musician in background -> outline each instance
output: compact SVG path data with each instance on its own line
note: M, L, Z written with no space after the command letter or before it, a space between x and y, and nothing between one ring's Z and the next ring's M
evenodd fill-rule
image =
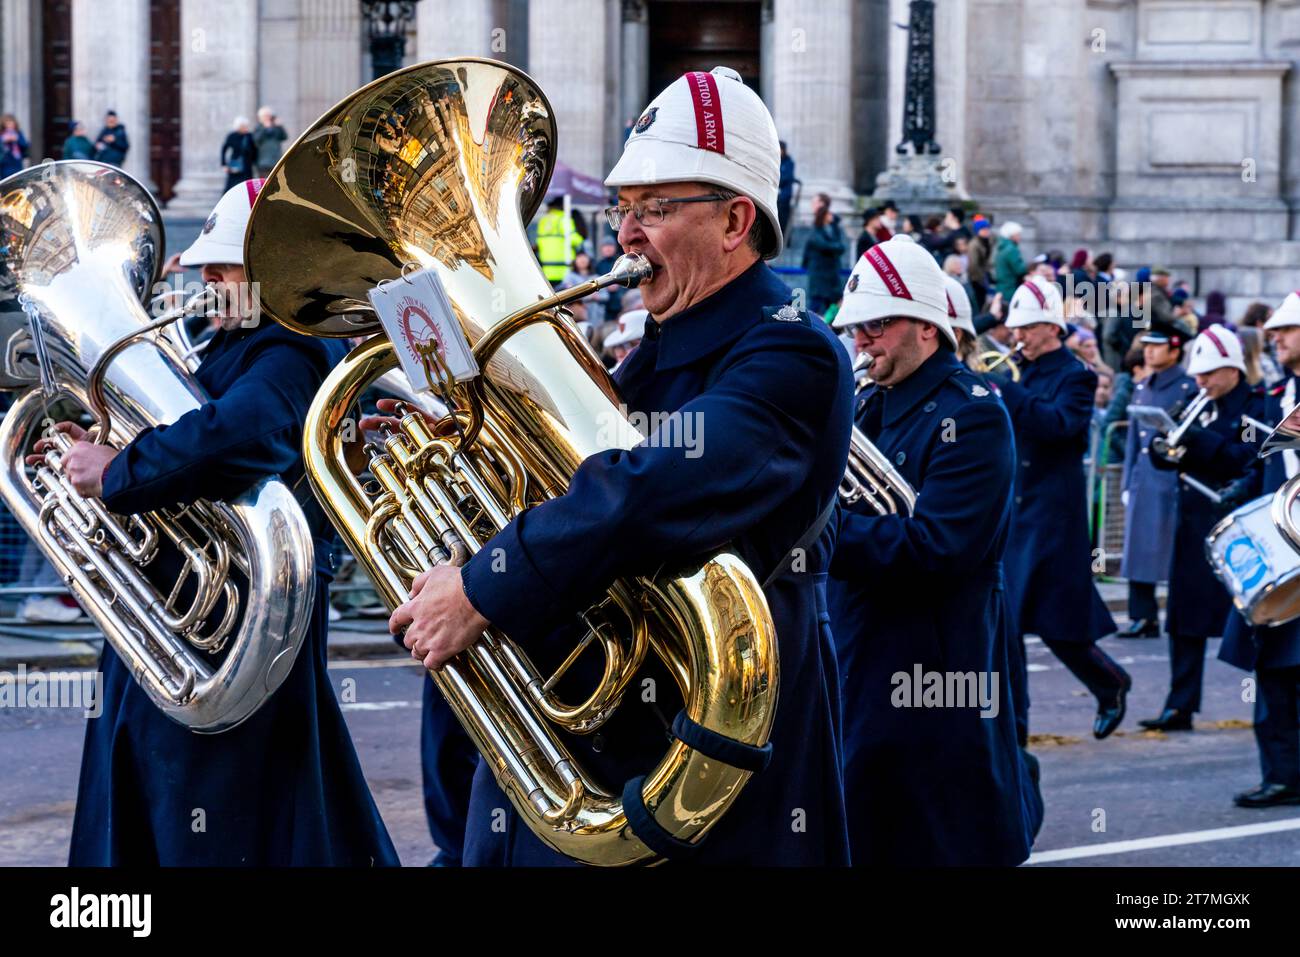
M1149 443L1156 433L1150 424L1131 420L1127 430L1122 483L1122 500L1125 510L1124 542L1121 575L1128 580L1128 608L1131 625L1118 635L1122 638L1154 638L1160 635L1159 609L1156 598L1157 582L1168 581L1176 523L1177 479L1170 471L1156 468L1150 460ZM1130 405L1156 407L1168 410L1197 394L1195 382L1183 368L1185 334L1178 327L1157 321L1139 338L1143 351L1143 364L1149 373L1134 387Z
M1015 290L1006 324L1023 350L1024 370L1019 382L1012 381L1003 364L988 377L997 382L1014 426L1018 463L1014 495L1015 511L1006 561L1009 591L1021 643L1025 633L1038 634L1049 649L1083 683L1098 701L1092 733L1100 740L1110 735L1121 722L1131 681L1126 671L1095 644L1116 627L1093 582L1083 455L1087 449L1097 376L1063 346L1067 331L1060 294L1054 282L1032 275Z
M693 450L657 431L631 450L614 449L589 456L574 473L566 494L531 507L495 536L462 568L440 565L415 579L411 599L395 610L389 625L427 668L437 668L474 642L491 622L521 644L545 672L572 650L573 630L561 631L619 576L655 573L663 564L732 544L762 582L775 627L781 668L780 701L770 735L770 764L764 768L732 743L712 743L757 769L734 804L686 858L700 864L840 865L849 862L840 762L840 709L831 636L823 615L831 517L844 471L852 419L852 376L846 352L824 323L790 304L792 293L763 262L780 254L782 238L776 214L779 151L774 123L762 102L732 69L683 75L663 91L638 120L606 185L619 188L618 205L606 212L624 250L645 255L655 272L639 287L649 316L641 343L614 374L630 412L655 417L668 412L702 427L702 441ZM673 678L657 659L646 661L619 708L596 735L560 735L581 763L609 787L619 788L663 759L675 701ZM481 759L473 785L463 854L466 865L559 865L573 863L544 844L523 824ZM630 804L636 837L670 859L683 851ZM643 697L647 678L658 691L651 701ZM589 654L573 670L596 665Z
M1208 636L1222 635L1231 607L1230 595L1214 573L1205 555L1205 538L1219 519L1250 496L1250 469L1264 435L1243 422L1243 416L1263 419L1263 393L1247 383L1241 345L1234 333L1219 324L1206 329L1193 342L1187 370L1210 399L1172 451L1165 436L1154 436L1149 447L1152 466L1178 472L1177 512L1166 619L1170 653L1171 683L1161 715L1139 722L1145 728L1164 731L1192 730L1192 715L1200 708L1205 649ZM1189 482L1189 478L1224 500L1217 502Z
M315 597L312 623L289 675L263 706L237 727L218 734L197 734L170 720L151 701L107 642L101 660L104 699L101 717L88 721L71 841L70 864L77 866L152 866L397 865L397 855L367 787L326 669L327 611L334 531L303 482L302 424L315 393L344 350L336 341L302 336L244 310L243 236L260 179L233 186L218 202L197 240L181 257L182 266L201 267L204 282L217 284L226 298L220 328L205 351L196 376L210 400L172 423L145 430L120 451L84 441L85 432L69 421L57 427L77 440L62 460L77 492L100 498L112 512L128 515L195 501L234 499L261 479L278 474L296 494L315 536Z
M1027 858L1035 825L1028 822L1022 794L1029 790L1017 745L1003 614L1001 560L1009 533L1014 454L1010 420L991 388L959 361L944 276L930 255L907 236L897 236L868 250L850 276L834 326L853 331L858 349L871 355L874 384L857 399L856 424L919 496L914 514L881 514L864 502L842 510L827 590L844 700L845 795L853 863L870 866L1015 865ZM952 674L968 677L968 698L923 703L923 676L938 675L948 688Z
M1234 609L1229 614L1219 654L1220 659L1244 670L1255 670L1256 678L1253 727L1260 758L1261 784L1233 797L1239 807L1251 808L1300 803L1300 619L1272 627L1253 627ZM1264 325L1274 342L1277 357L1285 372L1284 380L1267 393L1263 420L1278 424L1297 408L1297 377L1300 373L1300 294L1292 292ZM1271 494L1300 470L1300 459L1290 450L1273 454L1252 464L1252 473L1261 483L1250 489L1251 495Z
M970 369L977 361L978 357L977 334L973 323L971 302L964 286L954 276L943 274L949 323L957 340L956 354L959 361Z

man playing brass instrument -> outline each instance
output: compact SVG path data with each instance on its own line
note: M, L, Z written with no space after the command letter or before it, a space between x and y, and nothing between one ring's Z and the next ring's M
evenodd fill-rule
M770 736L771 764L750 779L733 806L689 856L699 863L843 864L849 861L839 763L839 710L832 643L823 613L826 525L844 472L851 421L851 373L844 350L823 323L790 304L790 292L761 260L777 256L783 243L776 215L779 151L775 127L760 99L728 68L684 76L666 88L639 119L607 184L619 188L619 205L607 211L623 248L649 258L654 276L640 287L650 315L642 342L615 375L629 411L690 424L695 440L686 448L655 431L641 446L591 455L575 472L567 494L524 511L462 568L442 565L416 578L410 600L395 611L389 623L426 667L437 668L475 641L491 621L539 658L552 653L548 634L618 576L653 573L661 564L731 543L761 579L774 572L764 590L776 628L780 661L780 702ZM612 787L644 771L661 758L676 684L657 660L634 678L621 706L597 734L564 739ZM561 864L567 861L525 829L481 759L474 780L464 851L465 864ZM670 859L680 850L641 828L636 836Z
M326 620L334 532L306 489L296 496L314 533L316 576L313 620L290 674L264 704L243 723L218 735L195 734L166 717L149 699L109 644L103 649L103 715L88 722L71 841L70 864L83 866L396 865L397 856L367 787L326 671ZM120 451L85 441L81 428L67 421L57 428L77 440L63 459L77 492L99 497L112 512L129 515L198 500L230 500L267 475L280 474L290 486L302 477L301 428L311 399L343 350L333 341L301 336L229 304L222 309L221 327L207 347L196 376L211 400L171 424L144 431ZM219 201L197 241L180 257L181 266L201 267L203 279L236 304L246 280L242 259L244 229L261 180L233 186ZM41 440L29 462L42 458L50 440Z
M866 251L850 275L835 326L853 330L858 349L871 355L874 385L857 400L856 423L918 493L914 513L880 515L863 506L841 512L829 583L831 621L838 654L845 707L845 787L853 863L878 866L1015 865L1027 858L1034 828L1021 801L1032 792L1017 747L1004 611L1001 561L1010 529L1010 494L1015 472L1011 422L995 393L957 358L951 297L933 257L908 237L899 235ZM919 685L937 675L942 688L960 688L960 700L933 700Z

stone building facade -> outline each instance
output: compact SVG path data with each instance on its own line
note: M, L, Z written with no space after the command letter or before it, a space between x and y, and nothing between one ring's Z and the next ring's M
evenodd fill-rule
M1110 248L1121 265L1160 262L1191 278L1198 292L1218 287L1237 297L1276 299L1300 285L1300 122L1300 0L935 0L937 161L980 208L1025 223L1027 248ZM685 69L732 65L762 92L799 167L803 216L814 192L826 191L851 221L900 141L908 0L420 0L406 61L458 55L493 56L526 68L547 92L558 114L560 159L581 172L600 176L618 156L627 125L659 88ZM216 156L234 117L271 103L293 136L371 75L359 1L344 0L4 0L0 17L0 107L22 118L39 156L51 154L66 112L96 128L105 108L115 107L133 135L128 171L155 185L175 216L208 209L224 181Z

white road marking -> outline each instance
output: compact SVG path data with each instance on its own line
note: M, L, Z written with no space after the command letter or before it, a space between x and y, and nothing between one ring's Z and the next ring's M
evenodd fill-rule
M388 700L390 701L342 703L341 708L345 711L351 710L362 711L382 711L407 708L418 708L422 707L422 702L405 700Z
M341 659L330 661L327 666L332 670L345 670L379 668L408 667L419 668L423 667L408 655L377 659Z
M1157 848L1194 844L1241 838L1300 829L1300 818L1288 818L1253 824L1163 835L1046 851L1032 854L1026 863L1031 865L1098 856L1126 853Z

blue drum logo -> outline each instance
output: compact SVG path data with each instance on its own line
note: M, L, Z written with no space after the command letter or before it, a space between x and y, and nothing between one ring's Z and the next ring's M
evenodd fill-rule
M1244 536L1229 542L1225 550L1225 561L1229 570L1239 583L1242 591L1246 592L1262 582L1269 572L1269 568L1263 556L1252 540Z

